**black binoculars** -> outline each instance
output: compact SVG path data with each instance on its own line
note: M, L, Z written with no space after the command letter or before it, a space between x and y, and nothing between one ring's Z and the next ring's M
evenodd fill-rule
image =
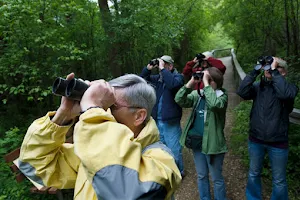
M259 63L254 67L256 71L257 70L258 70L262 69L266 71L271 69L271 64L272 64L274 59L273 58L272 56L260 56L257 61Z
M89 85L84 82L80 80L75 78L71 80L67 80L60 77L58 77L54 82L52 88L52 90L53 94L66 97L75 100L80 101L85 91L88 89Z
M159 65L159 60L157 59L154 59L150 60L149 64L153 66L158 65Z
M199 54L195 54L197 55L195 56L199 62L202 62L203 60L206 56L201 53L197 53Z
M202 80L204 75L202 71L200 72L195 72L191 75L193 76L195 80Z

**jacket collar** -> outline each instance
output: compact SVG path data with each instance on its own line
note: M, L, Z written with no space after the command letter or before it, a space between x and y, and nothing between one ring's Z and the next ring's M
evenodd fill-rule
M144 148L149 145L158 141L159 141L159 132L155 122L152 116L146 125L142 130L140 133L133 141L138 142L141 144L142 148Z

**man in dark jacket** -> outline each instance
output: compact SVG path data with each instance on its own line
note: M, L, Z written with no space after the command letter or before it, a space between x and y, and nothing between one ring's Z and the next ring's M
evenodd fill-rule
M152 111L152 116L155 120L157 124L160 134L160 140L169 147L172 151L174 155L179 169L182 175L184 170L183 165L182 148L179 141L181 134L181 129L180 122L182 115L182 108L176 103L174 99L177 92L184 84L184 80L182 75L175 69L173 65L174 61L170 56L165 55L158 59L159 63L155 64L148 64L142 71L140 76L149 82L155 87L157 100L155 105ZM151 75L151 70L158 67L159 71L159 74Z
M250 117L250 126L248 147L250 160L250 165L247 185L246 190L246 196L248 200L257 200L262 199L261 180L261 174L265 152L269 155L272 171L273 186L271 200L288 200L288 195L286 177L286 169L288 157L288 137L289 115L293 108L294 100L297 94L298 90L296 85L288 83L284 77L287 72L287 65L285 61L279 58L273 57L272 64L259 67L255 69L248 75L244 79L241 83L237 93L241 97L246 100L253 100L253 102ZM261 69L264 71L260 81L254 82L256 78L260 73Z

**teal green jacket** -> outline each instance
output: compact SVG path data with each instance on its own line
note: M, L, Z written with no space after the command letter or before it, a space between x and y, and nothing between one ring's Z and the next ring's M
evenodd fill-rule
M223 95L217 96L216 91L210 86L203 88L205 97L207 109L207 113L204 130L202 146L202 153L207 154L218 154L227 152L227 148L225 139L224 134L225 121L226 117L226 112L228 100L228 96L226 90L222 88ZM183 87L176 93L175 100L177 104L184 108L193 108L180 139L180 144L184 147L187 134L193 122L195 113L195 108L200 98L197 91L190 88Z

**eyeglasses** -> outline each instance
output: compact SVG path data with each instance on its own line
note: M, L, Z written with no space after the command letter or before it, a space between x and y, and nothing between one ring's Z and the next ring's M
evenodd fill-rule
M132 106L124 105L123 105L115 103L116 104L113 104L110 108L114 110L117 110L123 107L130 108L134 108L139 109L143 107Z

